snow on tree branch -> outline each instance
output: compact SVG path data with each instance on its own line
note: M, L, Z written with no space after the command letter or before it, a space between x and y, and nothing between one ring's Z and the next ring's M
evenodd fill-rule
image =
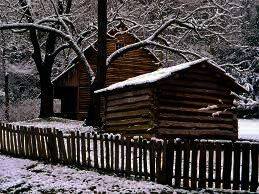
M153 1L148 3L133 1L134 2L129 1L118 7L120 11L116 11L116 14L110 22L118 20L128 23L131 26L125 31L136 31L144 36L139 43L127 46L116 51L107 60L107 65L119 56L128 51L143 47L153 46L154 47L158 47L163 50L167 50L180 56L186 60L189 60L187 56L191 55L195 57L199 57L201 56L192 50L188 49L188 44L184 45L186 41L195 41L200 40L205 41L224 42L227 44L237 44L239 35L241 34L241 23L245 15L243 11L245 8L245 3L242 4L243 0L233 2L226 0L221 1L211 0L203 4L199 1L195 1L188 3L184 1L178 4L161 1ZM132 9L129 13L124 10L126 10ZM136 4L141 4L137 6Z

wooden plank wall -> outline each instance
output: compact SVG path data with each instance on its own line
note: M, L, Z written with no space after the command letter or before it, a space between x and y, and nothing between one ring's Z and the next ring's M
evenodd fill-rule
M175 188L185 188L189 189L208 188L229 189L259 192L259 185L258 181L259 175L258 169L259 149L259 142L242 142L202 140L193 141L151 139L150 141L140 138L131 139L114 135L100 135L87 133L73 132L69 135L64 135L61 131L50 129L40 129L32 127L18 127L4 124L0 124L0 154L8 154L13 156L46 161L52 163L59 163L78 166L82 168L93 168L106 172L112 172L119 176L122 176L158 182L158 183L171 185Z
M149 51L143 48L128 52L121 57L115 60L110 66L107 72L106 86L122 81L126 80L126 79L157 70L159 66L157 58ZM86 116L89 105L90 99L89 93L90 89L90 84L87 78L87 73L86 69L82 64L78 64L68 72L54 82L54 85L61 87L73 86L78 88L77 113L80 113L78 119L80 119L82 114ZM116 35L116 37L108 40L107 49L108 55L116 51L116 44L119 43L126 45L134 43L138 41L132 34L126 33L122 34ZM86 57L89 63L95 72L97 63L97 51L92 48L94 47L89 47L85 52ZM102 114L104 114L104 111L102 107ZM104 101L101 102L104 104Z
M122 81L132 77L134 77L142 74L151 72L157 70L160 64L157 63L159 62L157 59L152 53L145 49L141 48L133 51L130 51L114 61L110 66L107 72L107 77L106 86L108 86L114 83ZM125 45L128 45L139 41L132 35L127 33L122 35L117 35L115 39L110 40L110 41L107 46L108 51L108 55L116 51L116 43L121 43Z
M121 94L109 94L106 98L105 124L105 131L110 132L121 133L127 135L147 135L152 133L153 123L152 124L153 117L151 109L153 105L152 106L153 100L153 92L149 89L141 89L137 90L124 92L119 93Z
M78 100L77 98L78 104L78 111L81 112L87 112L89 106L90 98L90 84L87 78L87 75L86 70L84 66L80 65L78 68L79 79L78 94Z
M159 123L159 133L169 135L195 137L226 138L233 139L237 139L238 135L237 128L237 121L231 109L233 105L234 97L230 95L230 91L224 82L219 82L220 78L216 78L216 73L208 71L210 70L191 68L190 69L178 74L174 77L163 81L159 84L157 94L159 100L158 104L159 108L159 115L158 119ZM209 109L205 109L209 106L213 106L217 105L219 108ZM219 111L223 111L218 115L214 113Z

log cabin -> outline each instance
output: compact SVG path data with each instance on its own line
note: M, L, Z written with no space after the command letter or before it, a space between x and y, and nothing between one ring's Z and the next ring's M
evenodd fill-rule
M236 93L243 93L247 91L222 69L207 59L203 58L195 61L166 68L162 68L156 71L131 78L127 80L113 84L101 90L95 91L96 95L102 95L105 99L104 126L104 132L120 133L126 136L131 136L140 135L146 138L153 136L161 137L216 138L230 139L234 140L238 138L238 124L236 116L232 109L234 105L233 103Z
M84 120L86 117L90 99L89 98L90 83L88 81L86 68L75 59L69 67L52 81L54 88L54 100L59 102L60 106L59 110L55 114L56 116L61 117L79 120ZM161 64L158 58L150 51L144 48L142 48L128 52L114 61L107 70L106 86L125 80L132 77L157 70ZM109 31L109 34L107 42L107 51L108 55L122 47L139 41L139 39L133 34L126 32L127 27L122 23L114 29ZM85 49L84 53L90 66L96 71L97 59L97 54L96 43Z

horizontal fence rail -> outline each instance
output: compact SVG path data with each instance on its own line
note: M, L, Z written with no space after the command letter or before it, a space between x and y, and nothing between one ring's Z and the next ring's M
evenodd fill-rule
M155 181L162 184L167 184L179 188L197 189L198 188L215 188L224 189L243 190L255 192L258 191L258 171L259 143L253 142L241 142L202 140L197 140L193 141L189 140L172 139L168 140L151 139L150 141L140 138L133 139L122 137L115 135L82 133L78 132L72 132L68 135L64 135L61 131L53 129L41 129L33 127L22 127L3 124L0 124L0 149L1 153L37 160L42 160L54 163L61 163L69 165L76 165L86 168L94 168L100 170L117 174L118 176L133 177L146 180Z

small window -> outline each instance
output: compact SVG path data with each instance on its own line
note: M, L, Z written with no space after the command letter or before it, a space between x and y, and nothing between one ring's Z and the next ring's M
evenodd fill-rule
M116 43L116 50L120 49L120 48L124 47L124 44L122 43Z

